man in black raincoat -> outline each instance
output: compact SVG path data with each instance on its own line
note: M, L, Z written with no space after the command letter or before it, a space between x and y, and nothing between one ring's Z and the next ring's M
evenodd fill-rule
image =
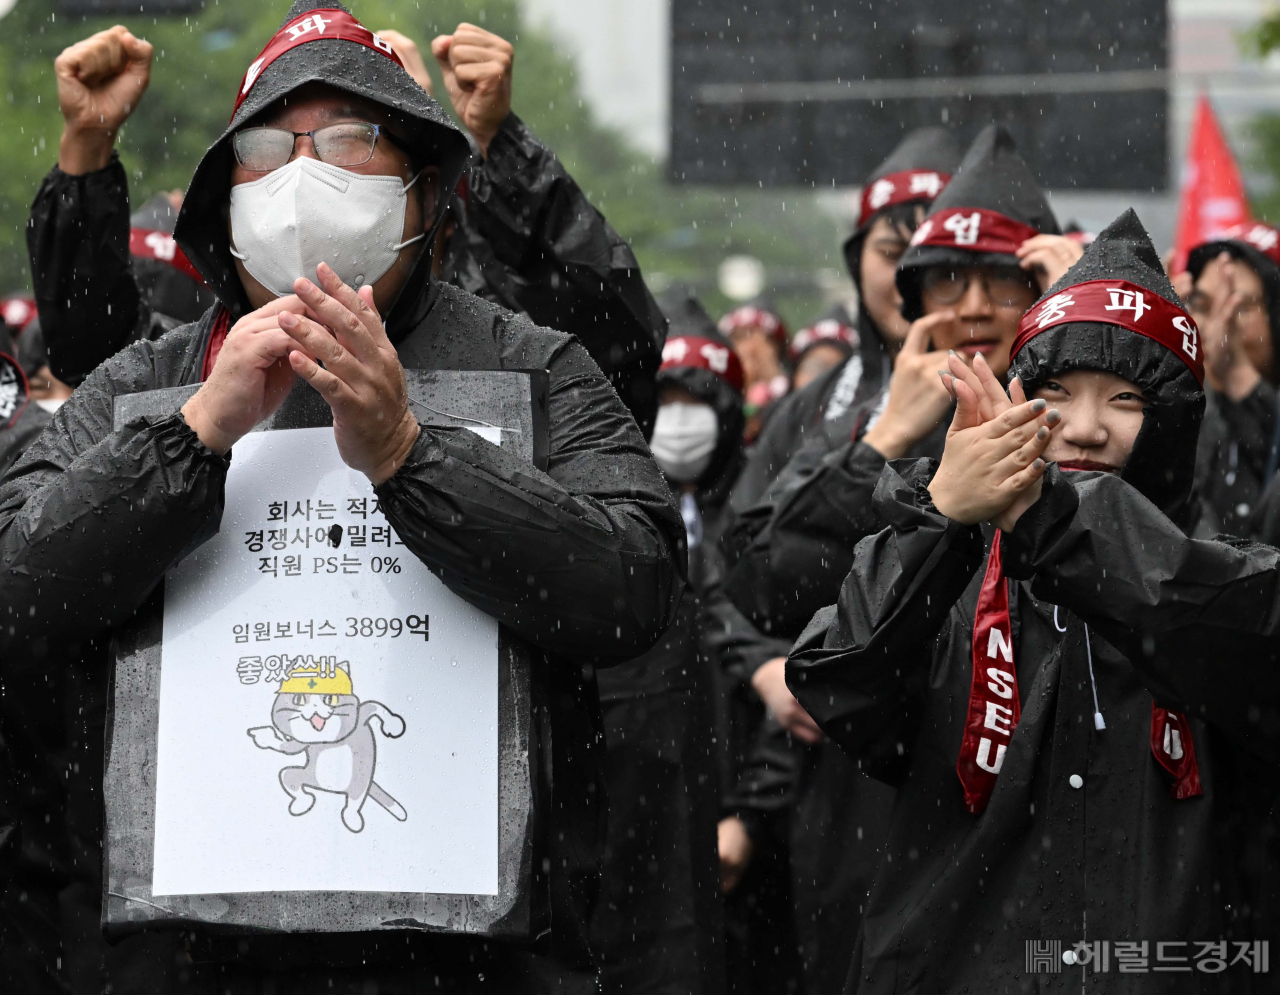
M1277 396L1275 387L1274 330L1280 326L1280 231L1259 222L1249 222L1190 250L1186 272L1175 277L1174 285L1200 328L1204 342L1206 375L1206 409L1199 442L1196 483L1202 513L1196 534L1209 536L1221 532L1244 536L1251 534L1250 521L1275 467Z
M456 56L441 60L451 99L481 154L466 166L460 190L438 235L445 245L435 253L436 277L515 312L525 312L537 323L576 335L608 377L645 432L651 427L656 403L651 386L665 334L665 321L645 285L631 249L592 206L559 161L511 111L510 46L491 32L465 24L467 48L496 53L483 67L497 67L507 55L506 77L484 93L456 84ZM163 241L163 210L135 214L130 232L127 178L113 150L114 136L149 83L152 46L118 26L68 48L55 63L65 125L58 165L46 176L32 206L27 237L36 292L57 376L76 386L103 360L136 338L155 338L193 316L170 308L187 304L178 291L186 258L181 249ZM162 255L177 248L170 260L157 260L155 246Z
M1276 795L1280 702L1275 629L1280 553L1266 546L1190 540L1180 528L1191 506L1196 434L1203 409L1199 338L1132 211L1115 221L1024 318L1014 349L1012 394L1013 405L987 367L949 362L960 402L941 460L898 460L885 467L874 500L888 527L859 544L838 604L818 613L788 660L788 683L825 732L875 775L899 789L887 845L866 910L846 992L1076 991L1203 992L1210 972L1214 991L1266 991L1263 938L1275 933L1265 832ZM1002 525L992 543L979 522Z
M403 70L389 47L341 9L300 0L244 79L231 124L196 170L179 218L175 238L222 302L197 321L153 342L137 341L94 371L0 486L0 648L6 691L0 704L7 763L18 781L24 853L4 898L5 967L18 990L133 991L589 991L595 987L586 926L596 887L601 809L598 699L592 666L633 658L667 630L681 592L684 527L634 421L587 352L574 340L430 278L432 235L471 152L463 134ZM532 948L415 934L250 938L189 933L136 936L108 950L100 938L103 728L109 673L104 645L178 559L217 531L232 443L282 402L299 373L332 406L339 453L367 476L400 539L454 591L544 652L545 733L551 741L538 804L547 824L547 858L532 882L549 904L552 928ZM399 176L405 223L384 274L355 292L324 264L285 287L269 288L300 256L289 229L232 208L234 242L225 220L229 196L277 167L298 174ZM465 430L419 426L406 405L404 368L549 370L549 470L541 473ZM179 415L141 417L114 431L111 400L120 394L204 382Z
M689 553L689 580L674 622L651 651L598 674L608 756L606 781L610 817L599 897L591 936L602 965L602 989L608 993L683 995L723 992L725 964L716 829L721 807L718 735L724 727L714 716L721 623L715 592L722 576L717 542L724 521L726 499L742 463L742 365L697 299L676 288L660 299L671 326L657 380L659 408L651 444L655 459L679 497Z

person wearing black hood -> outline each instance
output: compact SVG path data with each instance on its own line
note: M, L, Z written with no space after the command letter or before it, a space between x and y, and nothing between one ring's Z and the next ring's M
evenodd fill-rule
M980 133L899 260L894 279L900 297L903 338L890 341L867 335L864 339L878 343L882 371L893 352L893 375L869 381L866 371L846 405L839 392L824 416L824 432L796 453L758 500L740 514L725 544L731 570L726 583L729 596L751 620L772 634L795 636L819 607L829 603L848 569L853 545L884 525L870 514L872 490L886 459L939 453L951 400L936 376L951 348L969 360L981 353L999 377L1004 375L1017 322L1036 297L1081 256L1080 244L1061 236L1053 212L1006 129L993 124Z
M824 374L848 361L857 351L859 342L857 328L844 306L837 303L820 319L796 332L788 344L792 368L792 391L799 391Z
M602 967L602 990L607 993L660 993L676 995L723 992L725 963L716 831L720 808L717 733L724 725L713 717L716 688L713 598L722 573L717 546L728 492L742 465L743 369L738 357L697 300L678 287L659 298L671 328L657 376L658 414L649 447L679 499L687 537L690 577L674 622L654 647L639 658L600 672L598 679L608 753L606 780L609 811L601 890L591 936Z
M651 378L658 365L666 327L630 249L598 213L550 150L511 111L511 46L480 27L463 24L456 35L434 41L450 98L479 154L470 163L437 236L445 244L434 253L437 278L580 339L646 432L656 408ZM150 80L152 46L118 25L67 48L54 63L65 124L57 166L46 176L32 205L27 237L32 271L56 375L75 387L102 361L134 339L154 338L204 312L211 300L202 280L173 239L167 194L158 195L130 220L127 179L113 148L116 131L136 106ZM409 55L414 72L424 75L416 48Z
M907 451L925 455L939 451L951 400L936 377L950 346L972 355L986 353L1002 374L1018 320L1034 300L1036 280L1045 286L1079 256L1080 246L1060 236L1054 215L1007 131L993 124L978 136L889 275L872 268L881 280L890 275L900 309L894 331L863 339L863 369L850 362L837 380L821 422L754 504L741 512L726 539L726 594L748 619L772 636L793 641L816 609L835 599L858 539L881 528L870 498L885 458ZM847 922L863 904L893 796L883 785L867 780L841 752L822 742L822 734L785 685L783 656L762 661L750 682L785 732L806 747L794 747L793 885L808 977L817 990L828 990L843 971L853 938ZM762 741L747 769L781 767L779 743ZM892 192L876 180L863 193L867 208ZM862 267L886 234L883 226L870 229ZM748 777L744 783L769 783L769 779ZM762 800L772 805L776 791Z
M1139 220L1130 210L1116 220L1024 317L1012 350L1013 380L1008 396L981 359L970 369L953 355L948 378L959 401L940 463L927 459L893 461L884 468L874 499L887 527L859 543L838 603L817 614L788 659L787 682L826 733L870 772L899 789L887 845L862 923L846 992L1033 991L1058 981L1100 992L1200 992L1207 973L1221 973L1214 990L1260 993L1269 953L1260 941L1276 933L1265 841L1280 782L1280 684L1276 662L1280 551L1255 544L1188 539L1203 370L1198 331L1179 301Z
M471 153L463 134L406 73L391 48L340 7L299 0L244 77L229 126L196 168L174 237L221 301L200 319L157 340L136 342L95 369L0 484L0 648L6 691L0 703L6 758L18 777L24 851L1 907L9 985L24 991L357 991L591 991L596 986L586 929L597 881L600 798L599 706L593 668L636 657L670 626L683 587L684 524L634 421L594 362L575 340L431 278L433 233ZM411 932L396 933L224 938L197 930L136 936L108 949L99 934L104 716L110 673L105 644L138 608L168 568L218 530L232 444L283 403L300 376L331 406L338 453L366 476L397 535L451 590L545 654L539 677L550 744L535 793L549 851L531 884L547 896L552 926L530 946ZM407 405L405 369L547 369L548 470L539 471L465 429L421 426ZM141 416L113 429L114 397L180 384L200 387L178 414ZM297 196L263 203L268 178L297 185ZM333 265L310 254L302 235L337 252Z
M1277 392L1275 388L1274 330L1280 326L1280 231L1259 222L1249 222L1225 232L1221 237L1193 248L1188 255L1187 271L1174 277L1174 285L1201 329L1205 349L1206 409L1198 450L1197 487L1202 515L1196 534L1208 537L1220 532L1243 536L1252 534L1251 519L1275 466ZM1280 533L1257 536L1274 544Z

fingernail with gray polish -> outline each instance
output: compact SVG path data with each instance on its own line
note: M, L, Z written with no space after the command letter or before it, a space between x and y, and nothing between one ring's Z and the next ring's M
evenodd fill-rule
M1032 401L1031 411L1038 414L1047 407L1047 402L1043 399L1036 399Z

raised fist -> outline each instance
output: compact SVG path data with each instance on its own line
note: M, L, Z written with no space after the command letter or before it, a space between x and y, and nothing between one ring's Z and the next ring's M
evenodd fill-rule
M117 131L133 111L149 83L153 50L151 43L137 38L119 24L68 47L54 60L60 107L65 122L58 164L65 172L79 174L102 168L108 163Z
M432 43L432 52L441 69L444 83L456 113L479 146L483 155L487 155L488 145L510 113L511 108L513 49L509 43L497 35L470 24L461 23L452 35L438 36Z

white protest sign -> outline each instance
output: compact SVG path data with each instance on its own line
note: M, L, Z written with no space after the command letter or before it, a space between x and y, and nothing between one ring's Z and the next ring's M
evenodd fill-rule
M498 885L498 623L451 592L398 540L365 477L340 462L331 427L254 432L236 443L226 485L226 504L219 533L176 566L166 578L159 712L152 895L307 891L496 894ZM497 443L497 429L478 433Z

